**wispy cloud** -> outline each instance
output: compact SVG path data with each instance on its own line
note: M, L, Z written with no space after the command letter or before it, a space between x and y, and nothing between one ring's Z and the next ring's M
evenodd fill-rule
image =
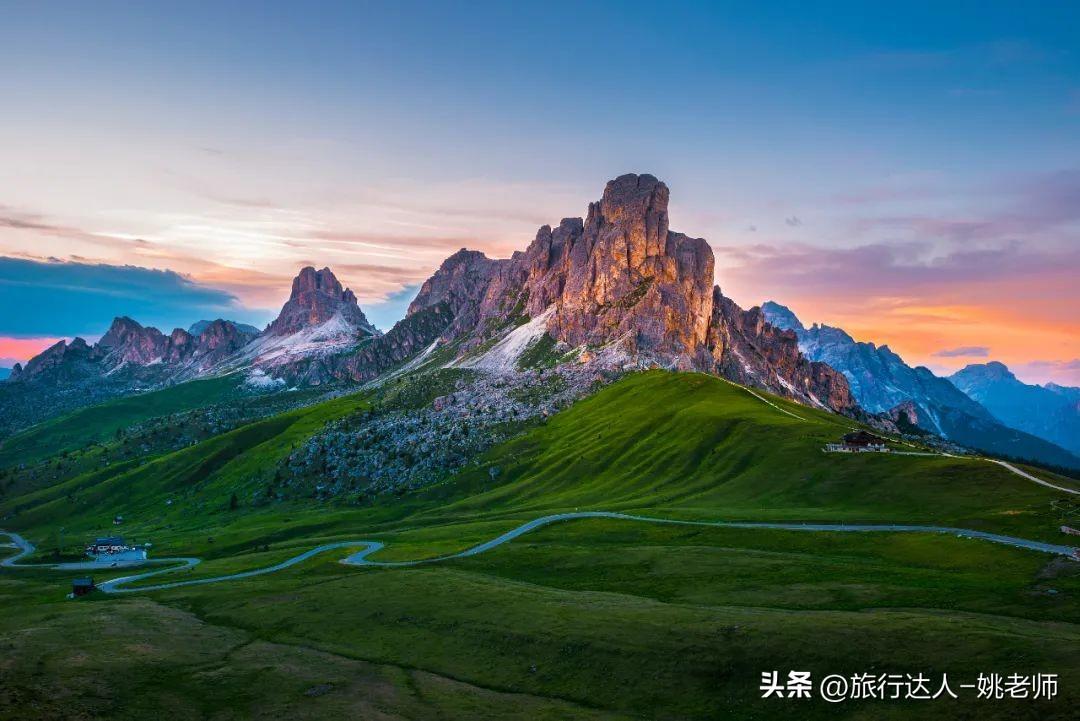
M941 253L930 243L911 242L892 244L878 243L847 248L830 248L806 244L729 246L713 245L721 264L720 277L737 278L748 283L765 282L803 289L826 290L859 296L909 294L914 290L928 286L947 286L963 282L988 282L1000 279L1015 280L1024 276L1040 278L1080 272L1080 247L1058 251L1048 250L1013 240L993 247L964 249Z
M1080 357L1069 360L1036 360L1014 364L1010 364L1010 368L1015 372L1018 377L1029 383L1044 383L1053 381L1062 385L1075 386L1080 386Z
M117 245L132 246L146 242L139 239L126 239L114 237L104 233L98 233L58 222L40 213L18 210L5 205L0 205L0 229L7 229L15 231L25 231L101 245Z
M862 217L853 223L852 232L857 235L865 235L878 230L907 232L909 237L927 240L933 239L960 242L1029 238L1035 234L1062 228L1080 220L1080 169L1071 168L1057 171L1007 179L981 190L985 201L996 209L985 213L973 211L967 217L954 214L911 214Z
M813 317L844 327L859 339L887 343L911 361L947 367L964 356L935 355L945 348L991 347L995 357L1015 365L1049 353L1071 358L1080 348L1080 316L1076 311L1078 298L1075 280L1080 274L1080 170L1066 170L998 179L972 187L953 187L940 176L907 177L873 188L827 199L842 217L837 226L847 244L838 248L823 237L816 243L766 242L734 247L718 245L717 277L735 298L753 302L772 294L813 311ZM862 215L852 223L844 208L902 204L914 200L936 213Z
M950 349L945 349L932 353L932 356L940 358L975 357L989 357L990 353L989 347L983 346L964 346Z

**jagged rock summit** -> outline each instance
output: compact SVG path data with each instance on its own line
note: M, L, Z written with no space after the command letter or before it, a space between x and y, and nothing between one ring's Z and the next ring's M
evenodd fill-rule
M96 376L115 374L122 369L141 370L138 375L139 383L166 380L184 380L208 371L252 341L255 335L242 329L239 324L220 319L207 323L196 336L178 327L168 337L155 327L144 326L126 315L114 319L106 333L92 347L79 337L70 342L60 341L31 360L11 376L12 381L35 381L70 382L83 376L91 380Z
M545 332L571 346L599 346L620 338L630 352L682 358L687 365L706 340L714 259L706 241L668 231L668 187L651 175L623 175L608 183L600 201L589 204L587 218L566 218L555 228L542 226L527 249L505 260L493 260L476 251L462 250L450 257L423 287L410 308L410 315L445 299L456 314L451 336L477 329L476 325L495 327L514 317L536 318L549 309Z
M504 260L492 260L475 251L459 250L423 286L410 308L410 316L443 301L454 311L454 321L443 334L443 341L459 343L466 353L512 327L519 337L495 346L491 352L519 351L545 333L563 346L585 352L618 344L629 363L714 372L810 403L842 411L854 407L845 379L826 365L812 363L800 355L795 335L769 326L758 309L745 312L713 286L714 256L706 241L669 230L669 188L652 175L626 174L608 182L600 201L589 204L586 218L564 218L557 227L542 226L527 249ZM476 367L508 367L504 358L470 362Z
M310 266L302 268L293 281L290 297L275 320L268 326L266 333L275 336L291 335L313 326L321 325L337 318L348 325L370 334L376 332L359 307L356 297L350 289L345 289L328 267L318 270Z

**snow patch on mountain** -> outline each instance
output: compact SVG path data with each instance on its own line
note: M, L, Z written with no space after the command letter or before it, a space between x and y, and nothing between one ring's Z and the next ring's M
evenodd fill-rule
M548 322L555 310L554 304L526 323L513 329L486 352L477 357L467 358L458 363L458 367L501 373L514 372L517 368L517 361L526 350L541 339L547 331Z
M266 334L257 338L242 349L239 355L240 361L248 361L256 365L270 365L299 358L329 355L339 353L354 347L363 339L370 337L367 333L347 320L340 314L336 314L322 324L304 328L292 334L280 336Z
M285 383L284 379L280 379L274 378L268 375L260 368L252 368L245 378L245 383L253 388L266 389L268 390L279 387L283 387Z
M387 380L398 377L418 369L426 364L427 359L431 356L441 343L440 339L436 339L416 356L399 368L386 376Z

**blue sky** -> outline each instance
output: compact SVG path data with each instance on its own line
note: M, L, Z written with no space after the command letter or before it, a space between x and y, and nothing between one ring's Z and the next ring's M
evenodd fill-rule
M243 320L265 319L284 300L290 277L301 264L330 265L386 325L401 311L403 289L415 287L452 251L467 245L501 257L528 244L538 225L583 213L608 179L624 172L652 172L672 186L672 227L709 240L717 254L717 283L744 306L774 296L808 319L827 321L942 369L966 360L940 351L981 347L1013 364L1038 363L1043 380L1079 355L1075 318L1080 298L1060 274L1077 268L1080 175L1080 8L1077 4L985 3L737 3L125 3L7 3L0 33L0 154L0 255L28 260L168 269L233 298ZM68 324L41 311L41 338L64 336ZM151 320L161 322L186 313L180 298ZM868 258L882 266L865 275L850 263ZM1053 303L1047 323L1022 322ZM0 322L0 337L24 333ZM86 313L89 325L109 322Z

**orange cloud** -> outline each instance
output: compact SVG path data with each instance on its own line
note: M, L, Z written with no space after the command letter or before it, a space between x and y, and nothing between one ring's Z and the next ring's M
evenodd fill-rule
M988 347L988 357L1028 371L1028 382L1075 382L1068 362L1080 356L1080 311L1075 300L1075 280L1080 269L1080 250L1047 250L1020 243L1005 243L996 247L957 251L924 261L917 246L870 245L843 249L821 248L807 245L718 247L718 284L743 305L754 305L771 298L790 306L805 323L817 321L843 328L858 340L886 344L912 365L926 365L940 372L949 372L973 360L967 357L938 357L939 351L960 347Z

